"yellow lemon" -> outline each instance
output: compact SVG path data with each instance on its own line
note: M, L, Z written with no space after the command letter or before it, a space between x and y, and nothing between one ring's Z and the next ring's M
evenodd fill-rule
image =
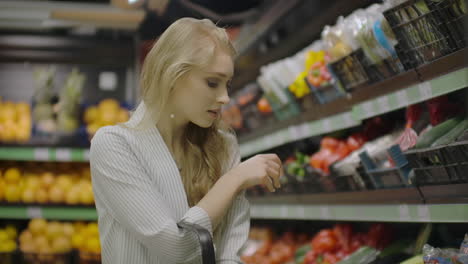
M122 123L128 121L129 117L129 114L127 110L122 108L120 109L119 110L117 114L117 121L118 123Z
M96 106L91 106L86 109L84 115L84 121L87 125L88 124L95 122L98 118L99 114L98 109Z
M4 243L5 242L9 239L9 237L6 231L4 230L0 230L0 244Z
M85 233L86 231L86 237L90 238L91 237L98 237L99 235L98 227L97 223L93 222L90 222L86 228Z
M35 194L35 198L36 202L43 204L48 202L49 198L48 197L48 192L44 189L38 189Z
M35 190L30 188L27 188L23 191L21 199L24 203L34 203L36 200L36 192Z
M13 185L9 184L11 185L7 185L5 191L5 198L7 202L19 202L21 199L21 188L17 185Z
M29 223L28 228L33 235L36 236L43 234L45 234L47 226L47 224L46 220L39 218L34 218L36 219L32 219Z
M85 247L86 251L92 252L95 253L99 253L101 250L99 238L95 237L92 237L86 241L86 245Z
M7 184L8 183L18 183L21 177L21 171L17 168L14 167L7 169L4 174L4 178Z
M72 246L75 249L82 249L85 241L83 236L82 235L77 233L73 235L71 240Z
M5 231L7 234L9 238L9 239L14 240L17 238L17 231L15 227L11 225L7 225L5 229Z

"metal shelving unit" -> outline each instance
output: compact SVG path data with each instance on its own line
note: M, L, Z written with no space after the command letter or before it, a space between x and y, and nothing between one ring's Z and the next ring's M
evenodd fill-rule
M85 148L65 148L29 147L0 147L0 160L32 161L66 161L85 162L89 161L89 149Z

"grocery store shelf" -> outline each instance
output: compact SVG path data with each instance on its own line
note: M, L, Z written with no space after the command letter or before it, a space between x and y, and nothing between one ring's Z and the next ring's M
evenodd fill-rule
M415 222L464 223L468 222L468 204L399 204L377 205L320 205L298 204L259 204L251 203L251 217L254 219L274 219L309 220L327 220L350 221L371 221L394 222Z
M340 99L328 104L319 106L315 109L310 110L294 120L287 123L288 127L281 127L281 124L276 124L275 129L269 128L264 128L247 137L240 138L240 146L241 156L244 157L288 143L316 135L322 134L358 125L362 120L389 112L444 94L468 87L468 66L424 82L419 82L416 72L410 71L379 83L361 88L352 93L350 97Z
M271 195L256 197L248 197L251 204L251 217L262 219L293 219L316 220L342 220L365 221L410 222L468 222L468 184L451 184L443 185L393 189L387 189L353 192L324 193L310 194Z
M0 219L20 219L43 218L52 220L97 220L97 213L94 207L51 206L27 206L5 205L0 205Z
M89 149L69 148L52 148L40 147L36 148L26 147L0 147L0 160L32 161L73 161L82 162L89 161Z
M468 86L468 67L452 72L436 78L413 85L399 91L377 97L359 104L353 107L353 119L365 119L371 117L380 115L406 106L424 101L428 99L452 92L464 88Z
M341 129L349 128L360 124L360 122L353 119L351 112L337 114L317 121L305 122L298 125L292 125L280 130L240 144L240 152L243 157L265 150L291 142L317 135L330 132Z

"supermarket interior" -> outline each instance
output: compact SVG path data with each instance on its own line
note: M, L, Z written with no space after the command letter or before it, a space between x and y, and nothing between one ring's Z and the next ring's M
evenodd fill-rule
M281 187L272 193L262 184L251 187L244 192L250 204L250 233L240 255L244 264L468 264L468 0L223 0L0 0L0 264L27 263L56 264L101 264L101 247L89 160L90 140L101 127L126 122L139 102L140 74L145 57L167 27L181 17L207 18L226 30L237 52L234 61L235 72L229 91L230 101L222 109L222 120L235 130L242 161L263 153L276 153L281 160L284 175L280 178Z

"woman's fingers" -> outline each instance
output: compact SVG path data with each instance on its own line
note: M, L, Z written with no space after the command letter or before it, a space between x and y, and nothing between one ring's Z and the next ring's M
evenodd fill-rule
M276 188L280 188L281 186L279 179L281 175L280 168L267 167L269 168L267 170L268 178L269 176L272 182L274 187Z
M268 176L263 179L263 183L267 188L270 192L274 192L275 190L274 185L273 187L273 182L269 176Z

